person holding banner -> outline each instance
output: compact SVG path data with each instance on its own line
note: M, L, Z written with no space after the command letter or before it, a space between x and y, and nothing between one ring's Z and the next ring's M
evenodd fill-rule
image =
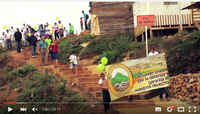
M110 107L110 104L111 100L110 95L108 89L108 81L107 80L104 72L103 71L100 75L100 79L98 83L100 85L101 85L103 100L104 108L104 112L105 112L109 111Z
M168 87L164 87L166 88L162 88L158 89L160 95L160 99L162 102L163 98L163 94L167 94L165 96L166 100L169 100L168 96L169 98L169 94ZM159 54L159 53L157 50L156 52L154 48L152 48L149 54L149 56L154 56Z
M153 56L159 54L159 52L155 51L155 49L153 47L148 55L149 56Z

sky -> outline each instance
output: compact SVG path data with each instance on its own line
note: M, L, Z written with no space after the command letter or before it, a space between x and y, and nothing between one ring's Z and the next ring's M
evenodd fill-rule
M59 17L62 22L65 26L65 27L69 28L69 23L73 24L75 29L75 33L77 30L79 34L80 30L80 18L82 15L81 11L83 10L87 13L89 13L89 9L90 9L89 5L89 1L124 1L122 0L0 0L0 28L0 33L3 29L4 24L5 25L9 27L9 26L20 27L25 23L25 24L29 24L33 26L38 26L39 24L48 22L48 23L52 24L56 21L56 17ZM159 1L157 0L124 0L127 1ZM169 1L177 1L175 0L166 0Z
M17 27L21 27L23 23L32 25L33 26L38 26L38 25L43 23L44 24L47 22L53 25L56 21L56 17L59 17L63 24L68 28L69 23L72 23L74 25L75 31L80 31L80 18L82 15L81 11L83 10L87 13L89 13L89 1L85 0L79 0L79 2L70 0L0 0L0 26L0 30L2 30L4 25L8 26L6 27L12 26Z

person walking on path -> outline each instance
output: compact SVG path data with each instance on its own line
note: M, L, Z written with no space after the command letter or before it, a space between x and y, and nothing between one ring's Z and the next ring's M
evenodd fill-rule
M55 24L54 22L54 28L53 26L54 30L54 40L60 39L59 38L59 33L58 29L59 29L56 22Z
M29 39L32 50L32 57L36 57L36 51L37 43L37 39L34 34L36 33L34 32L33 31Z
M85 30L88 30L88 22L87 22L89 18L88 14L85 13L84 10L82 12L84 20L85 28Z
M83 31L83 18L81 17L80 19L81 31Z
M47 52L48 47L48 43L44 41L46 40L44 38L40 40L39 43L39 47L41 58L41 62L42 64L40 65L45 65L49 63L47 63L48 61L48 50Z
M52 60L55 61L55 66L57 66L58 62L58 53L59 49L58 42L55 42L53 39L53 41L49 47L49 51L50 49L52 53Z
M63 38L64 34L64 27L60 20L58 22L59 34L59 38Z
M16 42L17 52L20 53L21 53L21 46L22 48L21 44L22 38L22 34L19 29L18 27L17 30L14 34L14 37Z
M110 107L110 104L111 100L110 95L108 89L108 81L107 80L104 72L103 71L100 75L100 79L98 83L100 86L101 84L102 94L103 101L104 107L104 111L105 113L109 111Z
M6 30L6 41L7 49L12 49L12 44L11 39L12 35L10 34L9 30Z
M72 70L72 72L76 75L78 75L78 58L75 54L71 54L69 58L71 64L70 65L72 66L70 66Z
M74 33L74 27L70 22L69 24L69 32L72 36Z

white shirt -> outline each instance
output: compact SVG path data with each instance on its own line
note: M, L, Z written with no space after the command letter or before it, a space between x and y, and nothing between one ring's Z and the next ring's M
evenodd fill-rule
M160 54L156 51L152 52L150 52L148 56L154 56L158 54Z
M58 28L61 29L63 29L63 24L61 23L62 24L58 24Z
M72 54L71 56L70 54L69 60L70 58L70 62L72 62L74 64L78 64L78 61L76 56Z
M11 39L12 35L10 32L8 33L6 33L6 39Z

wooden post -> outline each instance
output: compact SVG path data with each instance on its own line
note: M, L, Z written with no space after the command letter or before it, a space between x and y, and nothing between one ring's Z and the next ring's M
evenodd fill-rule
M153 34L152 27L150 27L150 37L151 41L153 38Z
M146 58L148 55L148 38L147 34L148 30L147 26L145 26L145 34L146 46Z

